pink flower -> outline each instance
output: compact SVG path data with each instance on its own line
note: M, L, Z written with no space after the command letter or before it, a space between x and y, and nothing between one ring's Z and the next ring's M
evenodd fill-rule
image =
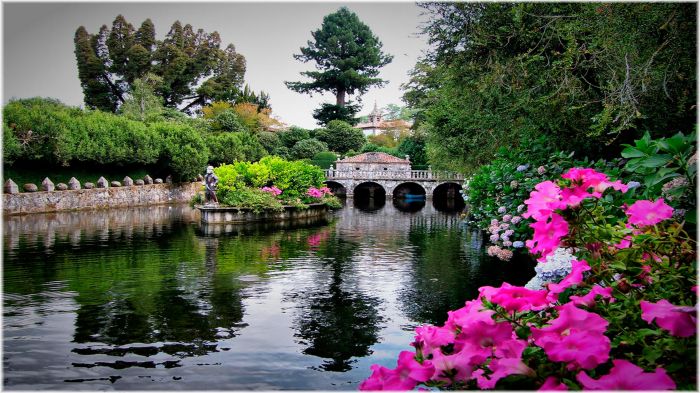
M620 240L620 242L614 245L616 248L621 249L625 249L630 247L631 245L631 240L632 240L630 235L627 236Z
M665 204L663 198L660 198L654 202L646 200L638 200L628 208L627 207L626 213L629 217L628 219L629 223L641 226L654 225L664 220L671 218L673 213L673 208Z
M542 220L550 216L554 210L566 207L566 204L561 201L561 190L557 185L551 181L546 181L540 183L535 186L535 191L530 192L530 198L524 201L528 208L527 212L521 215L525 218L531 217L536 220Z
M435 371L431 379L439 381L444 381L450 383L453 381L465 381L471 378L473 369L479 364L486 360L484 357L473 354L467 351L460 351L450 355L444 355L440 349L433 350L433 356L431 361L435 369Z
M564 384L558 381L558 379L552 376L549 376L545 381L538 391L563 391L568 390L568 387Z
M434 375L435 368L431 362L426 360L421 363L415 359L415 353L408 351L402 351L399 355L396 371L401 379L411 379L418 382L424 382L430 379Z
M491 302L499 305L510 312L517 311L541 310L547 307L549 303L546 298L547 294L547 290L531 290L523 287L513 286L505 282L498 288L487 286L479 288L480 296Z
M585 260L571 260L572 270L563 280L558 283L552 283L547 285L549 292L547 297L550 302L556 302L558 299L558 295L563 292L568 288L574 285L580 284L583 280L583 273L592 269Z
M488 367L492 372L491 376L486 377L481 373L477 373L477 384L480 389L493 389L499 380L510 375L516 375L514 374L533 376L535 375L535 371L530 368L519 358L505 358L503 359L495 359L490 362Z
M495 322L492 318L492 316L495 312L491 310L487 310L483 308L483 304L481 299L474 300L465 302L465 306L459 309L452 311L448 311L448 318L445 324L445 328L456 332L458 329L462 331L468 330L472 324L482 321L491 324L495 324Z
M535 254L539 253L541 257L537 260L541 262L546 261L546 256L552 253L560 246L561 239L568 234L568 223L559 214L553 213L550 220L546 221L538 221L529 225L534 229L533 238L525 242L531 253Z
M397 390L401 391L410 390L416 386L417 382L411 379L404 379L400 378L399 374L396 370L392 370L374 363L370 368L373 371L370 377L364 381L359 385L359 389L365 391L392 390Z
M608 321L597 314L586 311L578 308L571 302L554 308L559 311L559 316L555 319L551 321L551 325L540 328L532 328L532 337L535 344L543 348L547 347L557 351L556 346L562 341L564 337L577 332L584 332L593 336L597 336L604 341L604 334L607 328Z
M332 194L331 189L325 186L323 187L322 187L318 190L320 191L325 195Z
M672 390L676 388L676 385L663 368L657 368L654 373L648 372L626 360L614 359L612 368L608 374L601 377L597 380L593 379L583 371L577 373L577 379L582 385L584 389L595 390Z
M307 195L308 195L315 198L322 198L324 194L323 193L322 191L313 187L312 187L307 190Z
M608 287L604 288L596 284L589 292L589 293L583 296L571 296L570 299L574 304L578 306L582 305L588 307L592 307L595 303L595 297L599 296L606 299L613 299L609 302L613 302L616 300L612 297L612 293L613 287Z
M455 350L460 351L465 350L473 354L486 358L493 355L495 348L504 342L511 340L513 333L512 327L509 322L489 323L481 321L469 325L469 329L461 332L455 340Z
M420 326L415 329L416 334L415 339L414 346L426 354L431 352L436 349L446 345L454 343L455 337L454 331L443 327L438 327L430 325L423 325L425 326Z
M551 361L566 362L568 370L573 370L581 368L586 369L592 369L608 360L611 347L609 338L602 334L576 330L570 332L570 334L561 336L557 339L547 340L543 341L541 346Z
M282 192L280 189L274 186L270 187L263 187L262 186L261 191L268 192L276 196L281 194Z
M680 306L676 306L672 304L665 299L663 299L655 303L648 302L644 300L640 302L642 313L642 319L650 324L655 320L657 325L663 329L669 331L671 335L679 337L690 337L696 334L696 310L694 307Z

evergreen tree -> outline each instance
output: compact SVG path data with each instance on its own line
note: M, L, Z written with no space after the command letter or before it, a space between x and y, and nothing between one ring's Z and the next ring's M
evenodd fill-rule
M316 115L334 113L343 114L343 108L347 106L346 95L357 94L362 95L372 86L381 86L387 82L377 77L380 68L389 63L393 57L382 52L382 44L369 28L355 14L344 6L336 12L325 16L321 28L312 33L313 41L307 41L307 47L300 48L301 54L294 55L295 59L305 62L314 61L317 71L307 71L300 74L310 78L312 82L285 82L289 89L297 92L310 94L328 91L333 92L336 97L335 109L327 103ZM324 119L323 124L333 119Z
M114 20L111 27L103 26L97 34L92 35L82 26L77 29L74 39L79 78L83 89L85 106L114 112L126 101L135 81L150 72L159 77L161 81L155 88L156 93L161 96L165 106L191 113L216 100L232 100L239 95L246 67L245 58L236 51L234 45L228 45L224 50L220 48L221 41L218 32L207 33L200 29L196 31L188 24L183 26L178 20L174 23L163 41L156 40L154 24L148 18L137 30L120 14Z

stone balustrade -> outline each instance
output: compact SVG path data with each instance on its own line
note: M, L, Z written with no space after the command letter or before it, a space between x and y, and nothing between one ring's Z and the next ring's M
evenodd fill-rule
M351 179L382 180L403 180L407 181L414 180L458 181L464 181L464 175L458 173L443 171L422 170L400 171L393 171L389 170L383 171L353 170L349 171L345 170L327 169L325 175L327 179Z
M108 182L103 176L99 179L96 185L88 182L82 188L78 179L72 178L66 187L55 187L49 178L45 178L40 189L30 182L22 187L25 192L20 192L19 187L10 178L4 183L3 214L8 215L34 213L45 213L62 211L140 206L174 203L188 203L202 188L202 182L175 184L158 179L152 180L147 174L144 179L134 182L127 176L121 181Z

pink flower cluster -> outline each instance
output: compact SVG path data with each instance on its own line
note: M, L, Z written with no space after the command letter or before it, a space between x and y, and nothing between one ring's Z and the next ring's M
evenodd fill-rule
M308 195L314 198L322 198L323 196L331 194L331 190L327 187L326 188L325 186L318 189L314 187L310 187L307 191L307 195Z
M499 380L510 375L537 377L536 372L526 364L522 354L528 346L544 353L549 361L562 364L584 389L611 390L649 390L676 389L676 384L662 367L650 373L625 359L615 359L608 330L609 322L595 311L600 304L614 303L613 288L589 277L592 268L585 259L571 261L571 272L559 282L546 284L546 289L534 290L504 283L499 287L486 286L479 288L479 297L457 310L449 312L444 326L422 326L415 329L414 352L402 351L395 369L372 365L372 375L360 385L360 390L410 390L421 384L443 383L439 387L464 388L470 382L482 389L494 388ZM538 184L526 202L527 212L522 216L533 218L534 236L526 244L533 253L540 253L541 261L559 247L569 232L569 226L560 211L579 205L585 198L599 198L608 187L625 193L627 186L617 181L611 182L606 175L587 168L573 168L561 177L570 181L570 185L562 188L550 180ZM695 336L697 327L697 311L695 307L677 306L664 299L655 302L643 300L639 303L642 320L663 329L673 336L684 338ZM625 209L629 228L653 225L672 216L673 210L660 199L656 201L638 201ZM514 222L514 217L505 215L502 222L494 218L489 228L492 241L500 241L512 234L508 224ZM643 285L651 284L652 260L661 261L658 256L648 252L643 259L642 274L637 277ZM542 375L541 390L564 390L568 388L557 377ZM626 235L618 244L609 246L612 250L630 248L634 238ZM487 248L488 255L511 259L497 244ZM601 374L598 367L611 362L612 366L606 374ZM538 324L523 321L535 315L541 318ZM568 289L575 289L576 295L561 297ZM595 370L597 379L592 378L586 370ZM614 279L625 280L617 274Z
M499 287L481 286L477 300L466 302L464 307L448 312L448 318L443 326L424 325L415 329L414 353L406 350L400 353L396 368L392 369L373 364L371 376L360 384L360 390L412 390L420 383L441 382L447 387L459 387L473 380L480 389L493 389L499 380L510 375L522 375L536 377L536 372L525 363L522 356L529 344L540 347L551 361L564 363L567 370L577 372L576 378L585 389L615 390L619 389L638 390L675 389L676 385L662 367L650 374L627 360L612 359L613 366L609 373L595 380L583 370L591 370L610 360L611 340L605 335L609 322L596 313L581 308L590 306L597 296L611 298L611 289L595 285L588 294L581 297L572 296L570 302L556 306L552 294L564 289L550 285L549 290L533 290L504 283ZM676 307L664 300L656 304L642 302L643 318L650 322L654 319L663 328L678 332L682 337L695 333L695 313L687 307ZM508 315L548 309L555 311L555 317L544 327L531 327L531 338L520 339L509 321L500 322L494 319L495 311L485 308L484 301L500 306ZM572 272L561 284L567 287L580 282L581 273L589 266L585 261L576 261ZM540 390L567 390L566 386L553 377L547 377Z
M281 190L275 186L269 187L265 186L267 187L262 187L261 190L265 192L268 192L276 196L280 195L282 192L282 190Z
M487 248L487 255L494 257L496 257L501 260L504 261L509 261L513 256L513 252L510 250L504 249L496 245L492 245Z
M570 181L570 185L562 189L552 181L541 182L535 186L535 190L531 192L530 198L523 202L529 207L522 217L531 217L536 221L530 225L534 231L533 238L527 241L526 245L532 253L541 255L538 261L545 262L547 256L554 252L561 244L562 239L568 234L569 229L567 221L556 211L578 206L585 198L600 198L606 189L611 188L623 192L628 191L628 186L619 181L610 181L607 175L590 168L572 168L561 176Z

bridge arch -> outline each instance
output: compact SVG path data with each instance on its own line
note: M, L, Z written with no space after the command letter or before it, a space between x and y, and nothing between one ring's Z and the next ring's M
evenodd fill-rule
M386 191L385 187L381 184L373 181L367 181L358 183L354 187L353 194L355 198L386 199Z
M433 189L433 206L438 210L447 210L451 211L464 209L465 204L463 198L460 192L462 189L462 185L456 182L447 181L439 184Z
M347 191L348 191L346 186L340 182L335 181L331 180L326 180L324 183L331 191L335 196L343 197L347 195Z
M393 198L404 198L408 195L413 196L418 196L427 197L428 192L424 186L416 182L409 182L398 183L393 189L392 194Z

